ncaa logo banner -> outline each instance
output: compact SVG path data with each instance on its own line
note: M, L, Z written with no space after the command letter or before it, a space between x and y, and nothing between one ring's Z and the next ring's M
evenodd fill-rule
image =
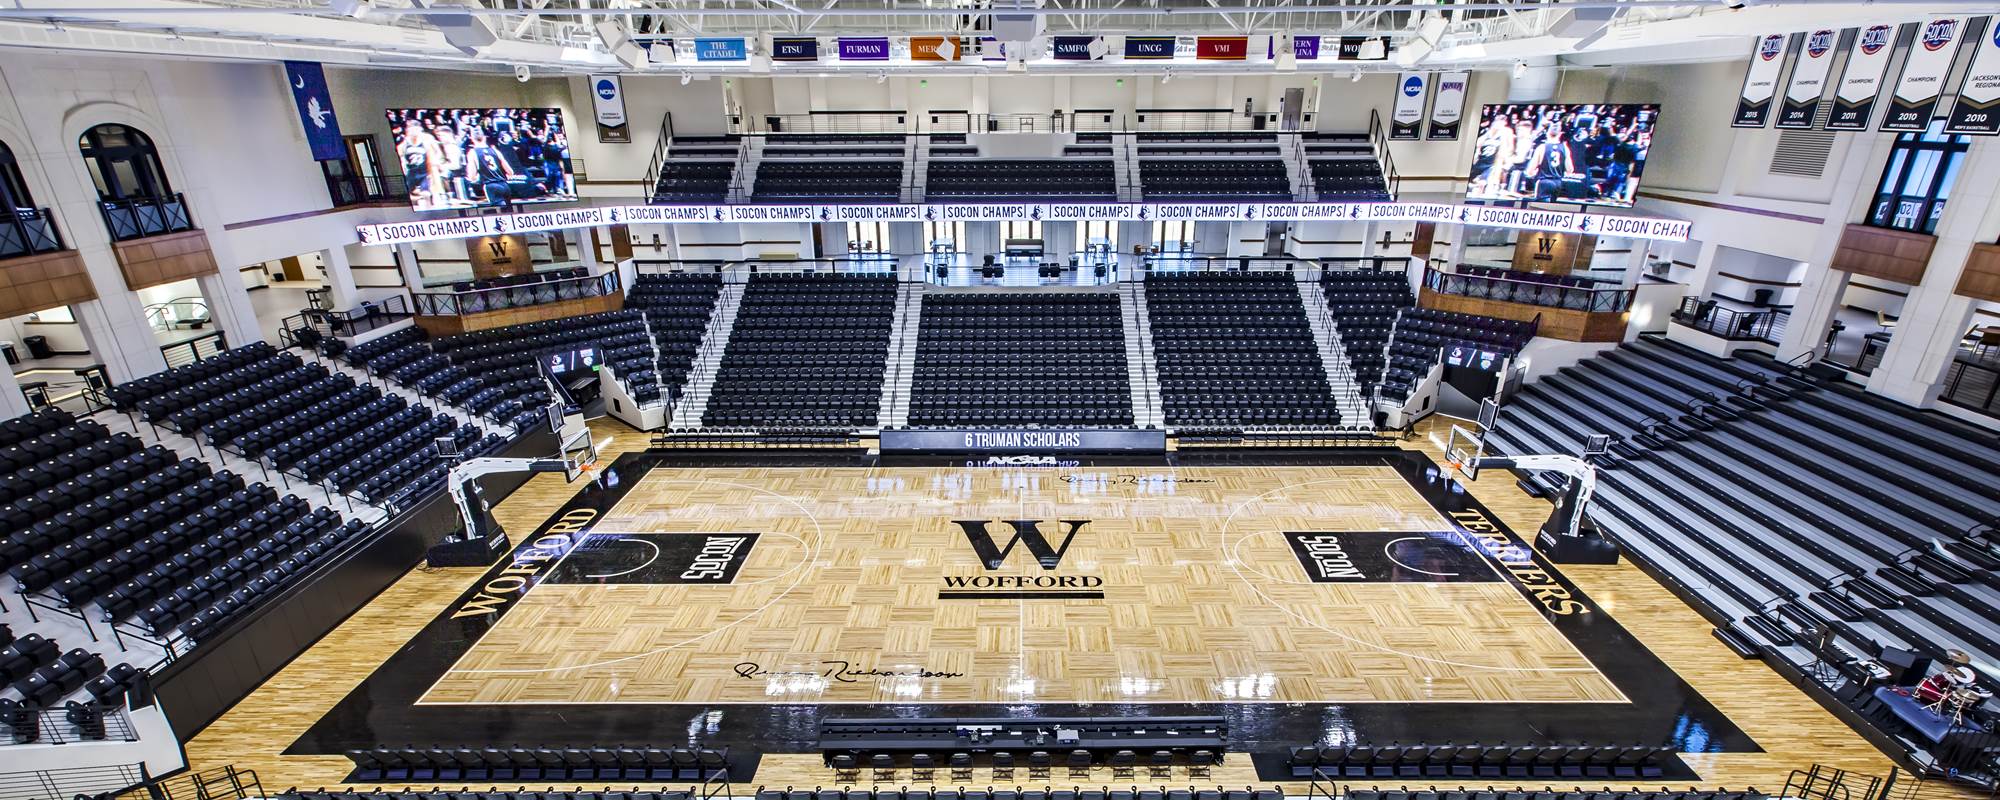
M1034 220L1039 221L1332 221L1379 221L1471 224L1516 229L1614 235L1664 241L1687 241L1692 227L1686 220L1441 203L1372 203L1061 203L793 205L670 205L606 206L517 214L468 216L357 226L357 242L366 245L382 245L619 224L679 224L901 222Z
M1906 131L1921 131L1927 128L1942 95L1943 86L1960 45L1966 19L1959 17L1938 17L1930 20L1918 29L1916 39L1909 48L1902 74L1892 94L1889 109L1880 126L1881 130Z
M1829 130L1866 130L1876 101L1881 92L1882 83L1889 60L1894 51L1899 27L1892 25L1875 25L1857 29L1848 51L1847 61L1833 99L1833 107L1825 127Z
M1975 54L1961 81L1952 110L1947 117L1945 129L1947 133L1986 135L2000 134L2000 17L1988 17L1986 30L1979 40Z
M1388 138L1412 140L1418 139L1423 119L1428 86L1427 75L1419 72L1403 72L1398 75L1395 99L1391 116L1391 127Z
M1426 137L1430 140L1455 140L1459 138L1465 100L1469 83L1469 72L1450 72L1438 76Z
M596 123L606 127L619 127L627 124L620 77L614 74L589 75L589 82Z
M1783 105L1774 127L1786 129L1810 129L1825 89L1839 32L1831 29L1823 29L1806 33L1785 92Z
M1769 120L1773 101L1777 93L1777 81L1783 67L1790 38L1784 34L1757 36L1739 96L1739 102L1731 123L1732 127L1764 127Z

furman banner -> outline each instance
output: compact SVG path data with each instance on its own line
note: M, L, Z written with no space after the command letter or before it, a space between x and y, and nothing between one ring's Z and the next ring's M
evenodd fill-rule
M1777 95L1777 81L1782 69L1789 40L1786 34L1771 34L1758 37L1746 73L1735 115L1731 123L1732 127L1764 127L1769 120L1773 98Z
M1469 72L1450 72L1438 76L1426 137L1430 140L1458 140L1463 116L1464 105L1469 79Z
M1782 129L1810 129L1821 102L1839 34L1836 30L1822 29L1806 33L1800 55L1795 59L1793 69L1785 91L1783 104L1774 127Z
M1985 135L2000 134L2000 16L1988 17L1986 30L1979 40L1976 51L1956 93L1956 98L1945 125L1946 133Z
M1047 221L1398 221L1469 224L1516 229L1604 234L1663 241L1687 241L1692 230L1689 221L1646 217L1452 204L1451 203L1041 203L818 205L671 205L607 206L531 213L443 218L357 226L358 241L367 246L621 224L767 223L985 221L1018 220Z
M1966 20L1958 17L1936 17L1925 23L1908 50L1902 74L1891 97L1890 107L1880 126L1881 130L1922 131L1927 128L1942 95L1944 82L1954 59Z
M1402 140L1418 139L1423 119L1428 79L1425 73L1417 72L1402 72L1398 78L1396 94L1391 117L1391 125L1388 138Z
M1841 79L1834 96L1831 114L1825 126L1827 130L1866 130L1873 107L1881 92L1882 80L1894 49L1897 27L1893 25L1875 25L1859 29L1851 46Z

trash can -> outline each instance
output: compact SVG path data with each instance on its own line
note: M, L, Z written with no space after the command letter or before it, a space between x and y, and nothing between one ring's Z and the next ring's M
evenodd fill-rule
M16 365L20 363L20 359L16 351L14 343L10 341L0 341L0 356L4 356L5 363L9 365Z
M1772 289L1756 289L1753 294L1752 305L1756 307L1765 307L1769 305L1775 293Z
M23 342L31 358L38 359L52 358L53 354L47 343L45 336L35 335L24 337Z

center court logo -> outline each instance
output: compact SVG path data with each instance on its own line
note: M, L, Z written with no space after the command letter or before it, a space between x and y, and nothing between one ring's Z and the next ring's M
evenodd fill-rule
M1103 577L1092 575L1056 574L1076 537L1090 524L1090 520L1059 520L1046 522L1034 520L953 520L983 567L989 572L1003 570L1010 555L1018 548L1032 558L1046 574L996 575L945 575L939 599L1102 599ZM1004 525L1007 533L996 533L996 529ZM1008 536L1003 546L997 539L1002 536ZM1054 536L1044 532L1045 523Z

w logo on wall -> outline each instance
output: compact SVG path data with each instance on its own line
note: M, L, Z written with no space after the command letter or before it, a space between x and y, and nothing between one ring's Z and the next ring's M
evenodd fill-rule
M497 260L507 259L509 250L508 241L504 239L495 239L487 242L487 247L492 257Z

